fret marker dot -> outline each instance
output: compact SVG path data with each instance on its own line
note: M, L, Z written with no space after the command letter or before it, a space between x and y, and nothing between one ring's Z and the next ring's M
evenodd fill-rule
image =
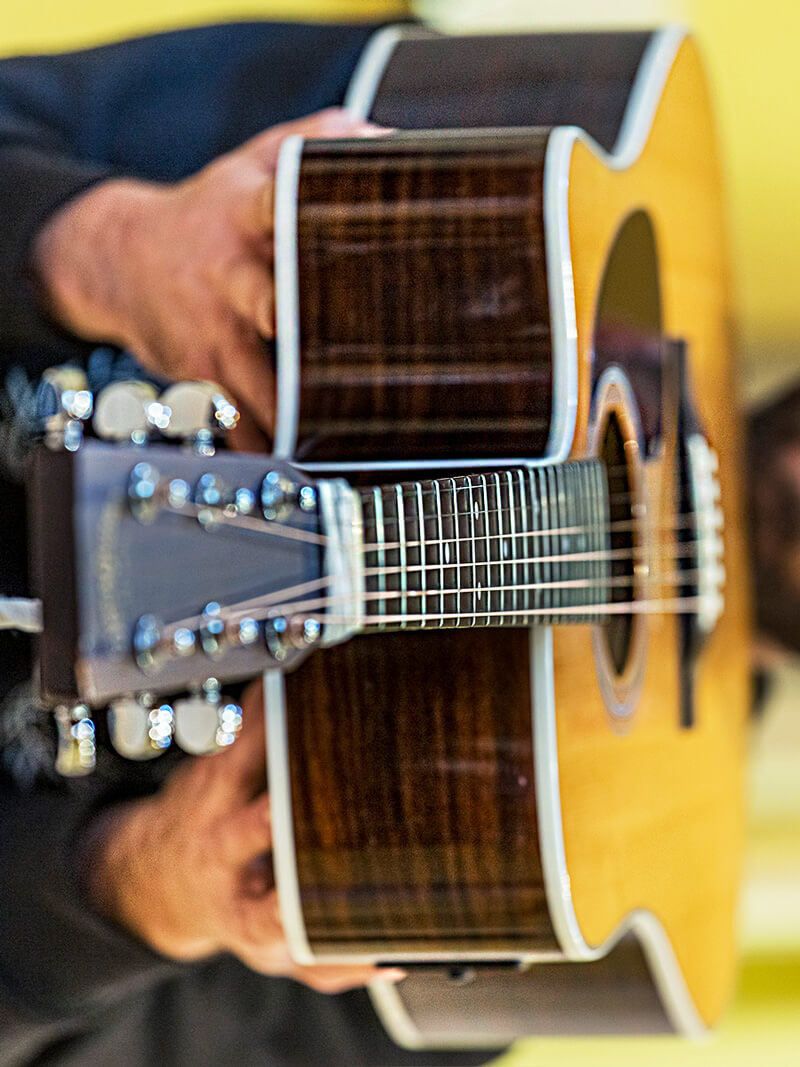
M503 558L506 559L509 557L510 550L508 541L503 541Z
M473 507L473 512L475 520L478 521L480 517L479 509L479 505L477 501L475 501Z
M446 563L450 564L450 544L445 542L444 549L444 558Z
M481 583L478 583L477 588L477 598L480 602L482 595L482 588Z

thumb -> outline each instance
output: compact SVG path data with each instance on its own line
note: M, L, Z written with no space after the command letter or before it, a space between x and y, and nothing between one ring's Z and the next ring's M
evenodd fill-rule
M264 793L231 815L227 815L224 822L224 831L220 835L219 845L221 857L226 865L232 867L240 867L269 852L272 845L269 796Z

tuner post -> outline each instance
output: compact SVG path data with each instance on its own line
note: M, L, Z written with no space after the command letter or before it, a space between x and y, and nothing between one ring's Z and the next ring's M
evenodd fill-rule
M161 417L158 428L165 437L178 439L190 446L200 455L213 456L215 452L215 440L237 425L240 416L237 408L216 383L205 381L177 382L168 387L160 397Z
M99 393L95 404L93 427L99 437L113 442L145 445L156 424L152 415L160 406L157 401L157 391L151 383L137 380L125 380L111 383Z
M54 712L58 734L58 743L55 767L57 773L65 777L82 777L92 772L96 764L96 751L95 726L86 705L78 704L71 707L63 705L57 707Z
M142 693L137 698L131 697L121 698L110 705L107 718L109 733L113 746L117 752L125 758L140 761L149 760L163 753L171 745L174 729L174 715L172 707L165 703L155 706L149 693Z
M190 695L175 702L174 706L175 738L178 745L186 752L193 755L211 755L221 751L233 744L241 731L242 721L242 708L223 694L216 678L208 678L202 687L195 688Z
M36 396L36 407L46 446L53 450L77 451L83 441L84 423L92 414L94 399L85 374L81 369L67 365L47 369L42 376Z

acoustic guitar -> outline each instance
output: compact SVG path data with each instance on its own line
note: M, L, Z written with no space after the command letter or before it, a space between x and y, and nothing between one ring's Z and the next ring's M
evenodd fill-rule
M75 388L50 420L70 447L38 450L33 483L34 567L45 616L39 656L43 700L57 712L65 765L92 762L94 711L106 707L123 750L137 728L149 753L211 708L216 744L234 739L239 712L220 687L264 671L276 881L286 934L297 961L403 963L411 975L396 988L375 987L373 1001L393 1038L410 1046L501 1044L521 1033L699 1032L719 1018L734 979L736 893L742 837L742 765L749 688L747 583L738 484L740 443L731 381L727 272L717 152L706 84L695 44L679 29L635 33L449 38L410 26L379 33L362 59L347 106L397 132L363 141L284 142L275 193L278 421L273 457L215 451L209 425L197 427L185 449L152 439L181 433L171 421L189 385L158 398L147 386L125 386L139 421L119 419L115 396L97 398L96 425L123 441L78 440ZM197 386L212 426L232 420L230 406L209 387Z

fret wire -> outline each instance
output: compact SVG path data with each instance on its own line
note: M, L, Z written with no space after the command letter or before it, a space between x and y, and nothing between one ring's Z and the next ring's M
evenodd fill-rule
M526 539L521 542L523 560L530 555L530 542L527 538L528 530L528 508L526 496L526 474L521 470L517 470L520 498L520 521L521 529L520 536ZM531 573L530 563L525 562L523 568L523 576L526 583L530 583ZM524 598L524 606L530 606L531 597ZM519 553L515 551L515 556L519 567Z
M376 533L380 543L384 538L384 521L383 494L380 487L375 487L373 491L376 528ZM386 566L386 549L382 547L378 549L380 571L376 576L378 580L378 589L384 593L384 599L378 601L378 614L383 615L386 611L385 595L386 591L386 577L383 570Z
M506 606L505 591L506 578L505 555L508 543L504 536L504 529L502 515L501 481L499 473L495 472L491 475L497 507L497 531L499 535L498 548L496 555L499 565L495 570L495 574L499 573L501 589L499 599L500 609L504 610Z
M518 569L516 561L516 543L514 539L516 532L516 508L514 505L514 481L511 472L505 472L506 490L508 496L509 506L510 532L511 536L510 545L512 585L513 593L512 605L514 609L518 609L518 592L514 588L518 580Z
M450 479L450 485L455 516L453 520L453 536L454 554L456 562L456 570L450 574L454 574L455 584L455 588L458 589L461 583L461 553L460 551L461 543L459 527L459 519L457 513L457 485L455 479ZM462 602L461 602L460 592L455 598L455 603L460 612Z
M471 554L473 581L473 587L477 587L477 571L476 558L477 554L476 537L475 510L475 503L473 489L472 476L468 476L471 491L468 498L469 506L469 517L471 536ZM473 605L471 626L477 626L477 606L475 592L472 595L472 607Z
M542 483L536 498L540 503L538 512L534 503L534 509L541 519L541 529L548 531L552 528L557 528L560 524L550 517L549 480L545 471L539 469L534 473L538 483ZM553 544L551 535L547 532L541 543L540 558L547 557L540 565L540 572L547 583L551 580L549 557L553 554ZM541 609L552 609L552 593L545 587L541 595Z
M483 516L476 515L476 525L480 517L483 524L484 532L482 550L485 562L483 568L483 576L484 580L483 584L487 586L491 584L490 569L489 561L491 557L489 549L490 549L488 536L489 532L488 523L488 488L486 474L479 474L479 481L478 490L483 502ZM487 592L487 610L491 610L491 598Z
M421 491L421 483L415 482L420 542L420 561L427 563L427 559L426 546L424 536L424 522L423 505ZM420 589L423 593L427 591L426 571L420 571ZM423 595L420 599L421 609L422 613L425 614L427 599Z
M402 485L398 484L395 488L395 495L398 520L398 527L401 539L399 548L400 564L399 576L402 595L401 606L403 614L407 614L407 577L410 569L407 565L407 547L405 537L405 511L404 507ZM400 627L405 629L405 623Z
M445 582L443 530L442 500L439 480L435 482L436 498L436 514L437 528L439 537L438 542L438 555L440 570L440 602L439 611L443 614L445 609L444 596ZM443 628L443 621L439 620L439 627Z

